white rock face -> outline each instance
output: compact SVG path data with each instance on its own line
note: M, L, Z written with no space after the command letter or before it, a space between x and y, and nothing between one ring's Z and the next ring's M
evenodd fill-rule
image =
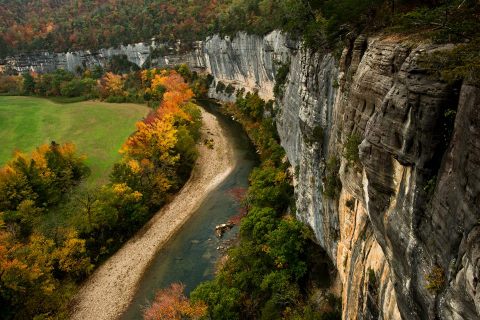
M337 106L343 102L338 94L339 81L341 74L338 60L329 54L313 53L297 44L289 42L287 38L277 32L263 38L242 34L236 39L222 39L217 36L210 39L205 43L206 66L208 71L214 76L215 80L249 90L257 90L264 99L273 99L273 89L275 82L275 59L285 62L290 62L290 72L285 85L283 98L277 101L277 127L282 144L292 165L298 174L295 178L295 189L297 212L297 218L311 226L319 243L327 252L338 269L340 278L344 285L342 293L344 319L360 319L369 315L381 314L385 319L399 319L400 315L390 276L390 268L369 224L368 216L363 205L362 176L351 185L356 185L357 192L353 194L346 190L342 190L340 203L325 198L322 191L326 158L340 149L337 145L338 115ZM378 287L379 306L372 311L367 303L369 294L367 282L369 267L379 276ZM235 99L218 93L212 87L210 96L227 102ZM344 205L346 199L354 199L356 208L353 210Z
M216 82L220 81L227 85L230 84L238 88L244 88L248 91L258 90L260 96L266 100L273 99L273 91L275 76L277 70L281 63L287 62L291 54L291 50L287 46L288 39L282 33L275 31L264 37L252 36L245 33L239 33L233 40L228 37L222 38L216 35L207 39L204 44L203 49L205 60L206 68L214 77ZM212 96L216 96L216 92L211 92Z
M328 54L312 53L297 45L289 45L287 38L277 32L263 38L241 34L233 40L214 37L205 42L206 66L216 80L253 90L257 89L263 98L270 99L273 95L275 68L273 60L290 61L290 72L285 85L283 98L278 99L276 119L281 142L296 173L295 186L297 217L311 226L319 243L327 252L336 265L342 284L343 319L472 319L480 317L478 269L480 235L474 221L480 219L480 212L476 203L480 196L480 178L476 175L468 177L462 166L452 166L452 160L441 165L441 160L448 146L450 159L465 159L465 149L469 152L468 162L469 172L480 172L479 140L480 114L471 108L480 95L480 88L450 86L431 76L417 63L419 55L443 48L386 39L359 37L346 48L341 57L335 58ZM335 157L340 165L337 173L342 185L335 200L324 195L326 181L325 168L327 159ZM437 294L426 289L428 276L434 266L440 266L445 273L446 289ZM445 141L445 126L444 113L457 108L460 124L452 128L454 135L451 141ZM360 137L358 164L345 159L345 145L354 134ZM432 197L436 199L431 207L425 190L435 175L442 177ZM226 97L211 91L212 97L231 101L233 97ZM462 192L451 192L452 185ZM474 123L469 126L464 123L468 119ZM470 128L470 135L465 135L466 127ZM453 227L463 232L450 232Z
M121 55L125 55L130 62L142 67L155 49L165 47L165 45L154 42L150 43L140 43L125 45L113 48L105 48L94 51L86 50L60 53L42 52L38 52L26 55L22 54L0 60L0 69L11 70L15 71L19 73L30 71L41 73L51 72L57 69L63 69L74 72L78 67L87 68L91 68L95 66L105 66L113 56ZM173 67L178 64L182 63L186 63L191 67L195 69L205 69L205 64L202 47L203 43L201 41L194 44L195 50L184 53L172 48L172 54L152 59L152 65L160 67Z

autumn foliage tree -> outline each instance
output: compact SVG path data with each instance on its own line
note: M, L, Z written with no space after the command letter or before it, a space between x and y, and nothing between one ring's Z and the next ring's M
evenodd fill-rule
M34 201L36 206L40 207L58 203L64 194L84 177L88 174L88 169L84 163L84 157L80 157L75 154L75 146L69 143L62 145L53 142L49 145L43 145L39 147L29 155L18 153L15 156L7 165L0 169L0 211L5 210L16 210L21 203L26 200L30 200Z
M149 308L144 311L144 320L174 320L195 319L199 319L206 315L207 307L203 302L191 302L184 294L185 285L178 283L173 283L168 288L161 290L156 294L155 299Z
M125 182L132 188L141 192L145 197L149 207L157 207L164 203L169 192L177 190L180 184L179 177L185 166L190 166L195 159L195 145L194 141L198 136L200 117L199 109L189 101L193 98L193 92L176 71L163 71L159 72L155 70L151 72L142 72L142 81L154 91L160 86L166 89L160 106L142 121L137 123L137 130L127 141L121 150L123 161L115 166L112 178L114 182ZM185 144L191 145L185 149Z
M106 73L103 79L105 83L104 87L108 94L120 96L123 95L123 83L122 76L111 72L107 72L109 73Z
M86 250L86 241L80 238L78 232L71 228L58 229L54 238L38 231L35 227L49 209L60 202L65 194L89 172L83 162L84 158L76 155L75 148L72 144L59 145L53 142L49 145L42 145L29 155L17 153L12 161L0 169L0 302L3 306L0 311L0 318L30 319L39 315L47 315L54 311L59 314L71 295L70 284L82 279L91 272L92 266Z
M153 70L152 72L125 76L108 73L98 83L113 95L129 95L131 88L140 91L162 88L163 92L162 98L148 116L137 124L137 130L130 136L121 149L122 159L113 167L110 183L91 190L80 183L89 172L84 162L85 158L76 154L74 145L53 143L40 146L30 154L16 153L11 161L0 169L0 306L0 319L68 318L67 306L74 293L78 282L91 272L94 264L98 264L110 255L151 217L188 178L196 158L196 145L201 124L201 110L192 102L193 92L176 71ZM38 90L37 84L44 83L45 93L67 88L67 84L77 80L72 74L62 71L47 75L31 75L35 85L32 90ZM182 317L199 318L200 304L186 304L178 294L179 307ZM65 221L50 222L62 216Z
M19 76L0 75L0 93L13 94L20 94L22 90L22 78L23 77Z
M92 266L86 253L85 240L79 239L76 231L69 229L63 230L59 233L59 237L55 240L38 233L32 234L27 241L19 241L10 230L0 215L0 301L4 302L3 306L9 306L0 310L0 317L7 319L13 315L18 319L29 319L42 314L47 315L54 310L58 311L64 306L63 301L68 300L72 293L67 289L70 287L69 283L82 279L92 270Z

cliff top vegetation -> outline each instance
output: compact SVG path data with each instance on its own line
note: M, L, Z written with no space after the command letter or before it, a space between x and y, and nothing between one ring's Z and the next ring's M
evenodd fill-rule
M335 42L355 33L380 30L390 27L398 27L395 31L420 30L439 41L464 41L469 39L478 26L479 2L475 0L282 0L196 0L186 1L164 0L159 1L149 0L103 0L67 1L45 0L41 1L1 0L0 5L0 56L35 50L65 51L83 49L95 49L155 39L159 41L173 44L180 38L187 45L212 33L233 34L239 30L262 35L278 28L304 40L312 46Z

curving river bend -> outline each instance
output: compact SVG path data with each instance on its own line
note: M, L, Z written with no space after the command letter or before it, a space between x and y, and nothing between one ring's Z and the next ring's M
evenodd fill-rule
M225 241L234 237L238 231L238 226L227 232L222 239L217 239L214 232L216 225L223 223L238 212L238 205L229 192L235 188L246 188L248 184L248 177L257 160L254 149L242 128L238 123L216 111L216 105L211 102L206 102L202 104L206 110L216 116L229 142L233 148L234 168L225 180L209 194L197 210L182 227L157 254L140 281L133 299L128 308L121 318L123 320L134 320L142 319L142 311L153 299L156 291L169 285L174 282L181 282L186 285L187 294L201 282L213 278L215 264L221 253L217 248L225 245Z

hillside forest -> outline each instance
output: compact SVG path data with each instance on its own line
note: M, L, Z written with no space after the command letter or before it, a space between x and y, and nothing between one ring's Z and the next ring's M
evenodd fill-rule
M293 36L302 38L312 47L331 45L356 33L382 30L393 28L398 32L412 32L427 31L438 41L464 41L470 39L478 24L478 2L474 0L289 0L195 0L187 1L165 0L99 0L69 1L45 0L39 1L1 0L0 5L0 56L35 50L46 50L60 52L82 49L92 50L154 39L163 43L175 43L180 39L187 49L193 40L202 40L213 33L232 34L241 31L257 34L265 34L277 28Z
M158 210L187 180L197 155L195 145L199 137L201 115L199 108L191 101L195 94L175 70L151 70L148 77L145 72L143 92L162 87L162 99L146 118L137 123L137 130L129 137L120 151L122 158L112 169L109 184L97 187L87 187L81 183L89 175L89 169L85 164L85 155L78 155L73 144L60 144L54 141L40 146L30 154L18 153L0 170L0 303L0 318L5 319L24 319L65 318L69 302L80 282L86 277L106 258L114 252ZM116 93L121 76L108 74L114 84L105 86ZM20 83L28 89L28 76ZM41 82L40 77L34 77L33 86ZM66 72L58 71L57 75L65 76ZM56 90L55 85L47 90ZM63 88L65 81L58 85Z
M232 35L240 31L262 35L276 29L287 32L291 38L302 40L306 46L315 50L328 50L339 53L357 34L382 33L412 36L439 43L455 43L459 44L452 54L443 55L428 62L434 70L439 71L449 82L461 79L476 79L480 69L480 54L476 49L480 41L477 30L480 26L480 6L477 0L283 0L193 0L189 1L157 0L109 0L62 1L50 0L36 1L2 0L0 6L0 59L10 55L40 50L62 52L83 49L93 50L134 43L155 41L173 47L180 45L180 50L186 51L192 48L194 40L203 40L211 34ZM163 54L172 54L168 50Z

